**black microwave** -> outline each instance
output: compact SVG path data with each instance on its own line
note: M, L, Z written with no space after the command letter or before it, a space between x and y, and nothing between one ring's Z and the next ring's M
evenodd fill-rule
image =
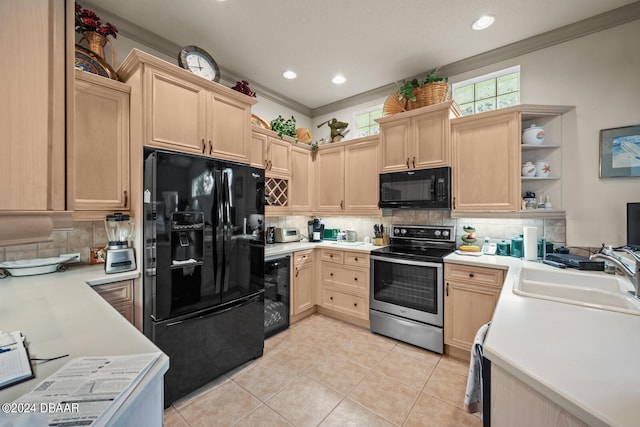
M379 175L380 190L379 207L397 209L418 209L451 210L451 167L445 167L426 169L387 173Z

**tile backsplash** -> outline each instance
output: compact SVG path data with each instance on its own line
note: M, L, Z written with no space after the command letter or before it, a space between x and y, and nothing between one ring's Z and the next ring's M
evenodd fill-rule
M24 259L55 257L67 253L81 253L81 263L89 264L90 247L104 247L107 243L107 238L104 223L104 221L74 221L74 228L70 231L56 231L52 232L50 239L44 242L0 247L0 262L5 261L12 261Z
M523 226L537 227L538 239L543 237L557 246L566 246L566 221L562 219L525 219L451 218L449 211L409 210L396 210L391 216L369 217L345 216L321 217L326 228L334 228L355 230L359 241L372 236L374 224L383 224L388 231L391 224L447 225L456 227L456 243L460 245L463 225L469 224L475 227L479 246L487 235L493 241L508 240L522 233ZM75 221L73 231L54 231L47 242L0 247L0 262L24 259L55 257L65 253L80 253L82 263L89 263L90 247L102 247L106 245L107 239L103 221ZM297 227L304 237L307 233L307 221L313 218L305 216L275 216L265 218L266 227ZM575 252L584 255L579 248Z
M472 225L476 228L477 244L481 245L485 237L490 237L491 241L509 240L523 232L523 227L536 227L539 239L543 237L548 241L554 243L554 247L566 246L566 221L562 219L528 219L460 218L451 218L450 212L446 211L418 210L395 210L391 216L371 217L356 217L350 216L320 217L327 228L354 229L357 233L357 240L362 241L364 237L373 235L373 224L383 224L387 231L392 224L446 225L455 227L456 233L456 243L460 245L464 225ZM307 221L313 218L304 216L280 216L276 217L267 217L265 221L267 227L297 227L304 237L307 233Z

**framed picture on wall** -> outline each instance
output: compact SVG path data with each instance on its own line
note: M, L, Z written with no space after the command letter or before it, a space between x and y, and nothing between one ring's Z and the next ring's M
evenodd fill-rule
M600 157L599 178L625 177L633 177L640 176L640 125L629 126L609 129L600 130Z

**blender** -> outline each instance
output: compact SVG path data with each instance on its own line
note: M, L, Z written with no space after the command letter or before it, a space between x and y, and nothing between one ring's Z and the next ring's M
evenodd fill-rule
M107 235L109 241L106 250L105 273L115 273L135 270L136 268L134 249L129 246L129 241L133 238L135 227L128 214L116 213L111 215L107 215L105 221L105 227Z

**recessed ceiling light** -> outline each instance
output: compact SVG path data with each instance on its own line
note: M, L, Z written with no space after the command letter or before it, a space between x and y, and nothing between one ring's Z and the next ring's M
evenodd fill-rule
M481 30L485 29L489 27L494 23L495 19L493 16L489 15L484 15L479 18L472 24L472 28L475 30Z
M284 72L283 75L286 79L294 79L298 76L297 75L294 71L290 70L288 70Z
M344 76L340 75L336 75L332 80L333 83L336 84L342 84L346 82L346 78Z

